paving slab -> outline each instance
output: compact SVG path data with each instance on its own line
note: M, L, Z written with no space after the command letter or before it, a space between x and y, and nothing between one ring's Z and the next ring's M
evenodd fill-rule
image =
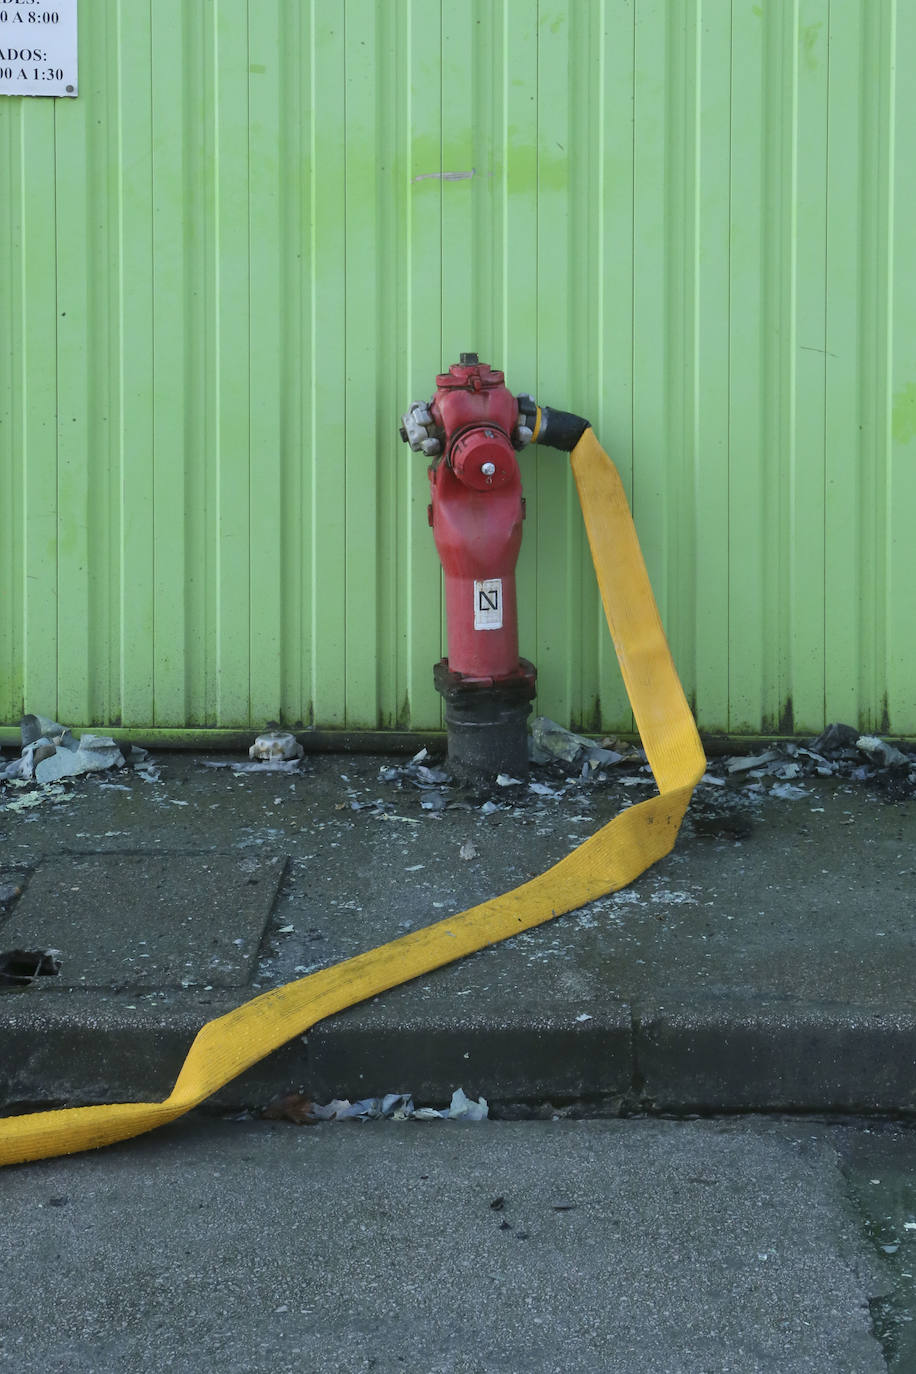
M260 1103L273 1094L299 1088L321 1100L408 1091L442 1104L457 1085L502 1104L603 1102L624 1111L804 1110L916 1111L916 801L889 802L856 782L812 780L796 800L761 797L741 785L700 785L674 852L624 891L328 1019L222 1091L222 1105ZM392 760L376 756L312 756L298 773L233 773L224 757L159 755L157 777L122 772L82 778L43 792L38 805L0 812L0 892L16 892L0 910L0 951L40 938L65 952L60 975L0 993L0 1103L34 1103L162 1096L198 1026L249 997L496 895L543 871L625 806L652 792L651 778L638 774L566 787L561 797L503 788L488 808L463 793L444 791L445 809L430 809L428 792L385 779ZM70 886L77 902L46 925L51 896ZM114 969L108 961L126 947L127 962Z
M29 949L55 948L62 966L55 980L58 988L159 989L206 985L223 988L246 986L250 980L286 867L286 856L258 856L158 851L75 853L42 859L29 878L14 913L0 929L5 947Z

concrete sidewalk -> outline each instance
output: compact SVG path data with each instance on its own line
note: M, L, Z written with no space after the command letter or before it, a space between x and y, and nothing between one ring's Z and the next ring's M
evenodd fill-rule
M767 1110L911 1112L916 1108L916 802L889 803L859 783L819 778L794 801L750 794L743 786L700 785L675 851L626 890L323 1022L223 1089L218 1106L262 1105L276 1094L299 1090L318 1101L411 1091L417 1102L444 1104L458 1085L502 1110L552 1111L587 1103L590 1110L680 1112ZM0 1106L164 1097L199 1026L248 997L505 891L544 870L621 809L652 792L650 777L609 772L606 784L567 783L559 797L522 788L496 789L497 810L450 790L445 810L424 809L427 793L384 774L398 760L364 755L312 755L297 773L232 773L227 756L155 755L157 778L120 769L42 789L40 805L20 806L26 789L0 790L0 950L60 950L60 972L0 990Z

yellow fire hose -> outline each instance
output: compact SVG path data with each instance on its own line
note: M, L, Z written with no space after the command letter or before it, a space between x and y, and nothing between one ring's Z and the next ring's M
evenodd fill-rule
M627 692L660 794L624 811L544 874L499 897L257 997L202 1027L192 1044L170 1095L161 1102L123 1103L45 1111L0 1119L0 1164L8 1165L96 1148L142 1134L188 1112L251 1065L324 1018L471 953L562 915L629 883L672 848L693 789L705 770L704 754L668 648L619 474L589 427L573 449L571 460L604 607Z

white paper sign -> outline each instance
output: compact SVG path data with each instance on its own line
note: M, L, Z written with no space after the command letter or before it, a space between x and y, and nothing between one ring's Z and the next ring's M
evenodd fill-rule
M503 624L502 599L502 580L497 578L474 581L474 630L488 630L501 629Z
M78 95L77 50L77 0L0 0L0 96L57 96L70 97Z

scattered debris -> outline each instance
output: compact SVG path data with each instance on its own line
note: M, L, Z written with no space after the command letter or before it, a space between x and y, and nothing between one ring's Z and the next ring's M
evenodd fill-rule
M890 743L841 723L832 723L822 734L806 743L790 741L773 744L760 752L709 759L702 781L707 798L716 790L722 797L722 808L729 809L733 797L769 796L779 800L797 801L809 794L803 783L808 778L833 777L868 783L884 791L891 801L916 796L916 745ZM571 785L610 781L631 789L654 784L643 750L617 740L604 739L601 745L568 731L542 716L533 721L529 753L534 764L548 767L553 777L563 776L564 780L551 786L540 780L529 783L529 791L538 796L567 797ZM607 766L612 772L597 771Z
M273 759L252 761L234 760L198 760L202 767L213 769L231 769L235 774L266 772L275 773L279 772L297 774L303 771L301 763L299 758L288 759L279 758Z
M26 714L20 722L22 750L19 758L0 767L0 781L32 781L42 784L55 783L63 778L128 766L144 766L149 758L148 751L128 743L118 744L113 738L84 732L77 740L69 729L50 719L36 714ZM20 809L21 805L32 804L22 802L19 807L13 804L7 809Z
M10 812L18 812L35 807L49 801L55 801L66 797L66 792L63 786L55 785L25 792L4 805L0 806L0 810ZM27 785L23 783L19 785Z
M462 1088L454 1091L448 1108L415 1107L412 1094L389 1094L380 1098L369 1098L354 1102L344 1099L335 1099L324 1105L315 1103L301 1094L287 1094L272 1101L262 1112L263 1119L292 1121L296 1124L316 1124L329 1121L390 1119L397 1120L429 1120L442 1119L478 1121L488 1118L489 1110L487 1100L481 1097L475 1102L467 1097Z
M565 795L565 789L559 789L553 788L546 784L536 781L528 783L529 791L536 795L553 799L558 799Z
M466 839L462 844L459 850L459 857L463 860L470 861L478 856L478 849L472 840Z
M867 756L874 764L887 768L896 768L902 766L908 769L912 764L916 766L916 759L912 760L899 749L875 736L860 736L856 742L856 748Z
M257 736L249 751L249 760L271 763L297 760L303 757L304 749L291 733L278 730L268 730Z
M44 950L30 951L16 949L0 953L0 986L27 986L38 976L52 976L59 973L61 966L58 950Z
M861 733L853 727L840 723L831 723L815 740L811 741L810 748L828 757L839 755L843 750L854 747Z
M626 753L601 746L583 736L573 733L547 717L539 716L532 721L529 749L529 757L533 763L545 763L556 760L594 770L603 765L615 765L624 761L634 761L640 757L644 760L645 756L640 749L626 747Z
M425 761L430 757L427 748L422 748L407 764L397 765L383 765L379 770L379 780L386 783L394 783L401 787L407 784L422 790L435 789L452 783L451 775L443 768L428 766Z
M21 884L14 882L0 883L0 907L8 905L22 894L23 889Z
M833 777L867 783L885 792L891 801L916 796L916 746L891 744L874 735L863 735L853 727L842 723L832 723L820 735L804 744L791 741L775 744L761 753L710 760L704 781L742 785L746 793L760 792L777 799L795 801L810 794L801 784L805 779ZM767 779L774 779L774 785L764 786Z
M794 801L801 799L810 794L808 789L796 786L790 783L778 783L769 789L769 795L778 799Z
M779 757L775 750L768 750L762 754L754 756L736 756L727 760L726 767L729 774L744 772L763 767L775 761Z

